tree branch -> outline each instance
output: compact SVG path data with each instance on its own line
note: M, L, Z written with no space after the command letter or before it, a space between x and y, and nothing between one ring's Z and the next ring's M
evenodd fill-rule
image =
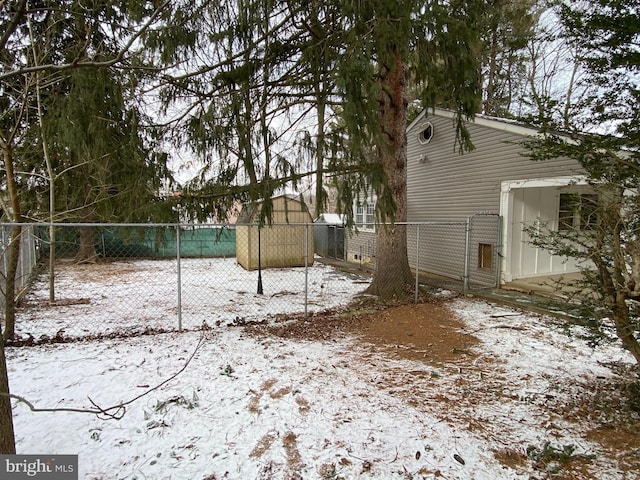
M15 12L4 33L0 39L0 51L3 50L10 37L16 30L20 19L26 11L27 0L20 0L15 8Z
M77 61L77 58L71 62L58 65L52 64L37 65L21 68L0 74L0 81L6 80L10 78L28 73L43 71L62 71L77 68L89 67L98 68L105 68L113 66L119 63L123 60L125 55L142 35L157 19L160 14L166 7L172 3L172 0L167 0L154 11L147 21L141 27L127 42L114 58L104 61Z
M87 397L89 401L95 408L68 408L64 407L48 408L39 408L22 396L10 393L1 392L0 396L7 396L24 404L33 412L61 412L84 413L94 414L99 416L103 416L107 419L121 420L126 413L126 407L155 391L173 380L183 372L185 371L201 347L204 341L204 331L193 352L181 368L177 372L160 383L131 399L106 408L101 407L91 398Z

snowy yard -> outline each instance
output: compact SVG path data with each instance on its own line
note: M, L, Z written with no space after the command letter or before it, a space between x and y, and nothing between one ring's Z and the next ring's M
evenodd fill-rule
M234 326L204 319L211 329L7 349L11 390L41 408L107 408L148 393L126 406L126 414L118 420L71 412L35 413L18 401L13 402L18 454L78 454L81 479L389 479L430 478L491 480L559 478L568 479L633 479L640 468L640 415L625 403L624 387L638 382L637 368L617 344L603 344L592 350L580 336L579 326L565 331L548 318L442 292L440 298L423 304L376 310L364 300L347 311L308 318L278 316L261 325ZM365 285L343 283L321 301L325 306L343 304ZM59 321L54 313L65 307L54 307L50 316L33 315L32 326ZM118 318L110 312L109 301L100 304L104 318ZM165 315L160 307L149 311L149 318ZM82 290L76 285L78 297L94 295ZM30 308L46 310L35 301ZM68 282L61 271L59 285ZM146 288L151 292L156 286L151 280Z
M346 304L352 296L366 288L365 280L338 272L332 267L316 262L305 272L305 268L289 268L267 269L262 272L263 295L257 295L258 272L246 270L237 264L234 258L198 258L181 260L179 277L176 260L132 260L93 265L62 264L58 266L55 283L56 305L50 306L48 276L42 273L25 299L24 308L19 309L16 332L19 337L33 336L37 341L43 335L54 338L60 331L64 337L80 337L163 330L198 329L204 324L228 323L236 320L249 321L277 315L304 312L306 299L308 312L312 312ZM181 316L179 325L178 312L180 307ZM305 298L305 284L309 288Z

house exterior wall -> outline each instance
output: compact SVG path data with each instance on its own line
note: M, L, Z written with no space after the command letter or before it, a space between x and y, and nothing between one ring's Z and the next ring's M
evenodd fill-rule
M523 156L524 148L519 144L532 130L496 120L479 119L467 125L475 150L460 155L455 139L455 128L451 114L439 111L416 120L407 131L407 194L409 222L448 222L465 221L469 216L479 213L503 214L505 199L513 205L518 202L518 193L515 189L506 195L502 189L505 182L536 179L577 178L584 174L578 162L568 159L558 159L541 162L535 162ZM470 263L471 268L477 268L478 243L490 242L495 249L502 248L505 260L501 268L509 273L509 281L513 275L528 276L575 270L575 265L564 263L559 259L544 258L547 254L527 244L521 227L532 218L515 218L511 216L504 220L503 228L509 232L509 241L486 237L474 241L469 250L475 256ZM560 182L557 186L550 185L534 194L546 200L546 205L535 212L543 220L556 221L559 192L569 184ZM426 255L436 258L460 253L451 251L451 242L432 242ZM419 135L427 121L433 125L433 136L427 144L420 143ZM417 253L409 248L410 264L415 265ZM512 265L516 260L526 267L517 271ZM520 256L512 261L511 254L515 248ZM420 260L421 265L429 264L428 259ZM536 263L527 266L527 261Z
M579 175L584 173L577 162L567 159L539 162L535 162L522 156L523 148L517 144L524 139L523 135L475 124L468 125L475 150L459 155L455 140L455 129L451 118L432 115L426 119L434 125L434 135L429 144L421 145L417 138L420 122L407 134L407 189L409 221L463 221L470 215L480 212L499 213L501 184L502 180L514 180ZM421 159L421 155L426 155L426 159Z
M356 263L368 266L375 266L376 244L376 233L373 231L366 231L362 230L356 231L347 232L345 243L346 241L346 260L349 262Z
M523 228L540 220L547 223L550 228L557 227L560 193L585 191L584 172L578 162L565 158L536 162L523 155L525 150L521 143L526 137L536 134L535 130L509 122L479 116L475 121L467 124L475 149L460 155L456 142L454 121L451 112L436 110L418 118L407 130L407 246L410 266L421 271L458 279L464 276L473 283L489 285L526 277L578 271L578 265L561 257L552 257L549 253L530 244ZM351 262L375 265L375 231L359 230L348 234L346 259ZM431 123L433 135L427 143L418 136L427 122ZM467 249L467 228L470 242Z
M273 199L273 216L271 225L266 225L260 229L259 236L257 226L253 225L255 218L251 217L247 223L236 226L236 261L247 270L254 270L258 268L258 253L260 249L261 268L276 268L312 265L314 260L314 240L312 219L306 206L297 200L282 196Z

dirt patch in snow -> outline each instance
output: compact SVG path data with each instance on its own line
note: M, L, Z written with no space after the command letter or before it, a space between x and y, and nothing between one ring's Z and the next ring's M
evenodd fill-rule
M530 478L581 479L592 478L589 467L596 457L574 453L574 445L560 445L554 442L560 435L566 423L578 425L577 431L587 432L585 439L600 444L603 453L616 465L621 479L631 478L626 474L640 471L640 410L634 402L640 402L638 374L635 368L619 367L614 378L594 378L588 381L570 378L550 385L547 392L515 392L508 383L514 372L501 372L501 366L483 352L481 343L452 312L449 299L430 298L422 303L381 307L365 300L352 306L348 311L334 311L304 318L283 318L279 321L245 326L252 333L275 335L290 339L309 340L329 340L349 334L359 339L364 351L389 357L416 360L424 364L424 368L403 372L388 370L380 376L379 387L394 395L401 395L414 407L437 412L442 420L452 425L465 425L468 431L491 439L494 444L500 444L501 426L475 413L478 406L490 402L506 405L525 402L531 403L531 416L544 423L549 437L539 445L507 444L493 451L495 458L508 467L515 468L532 465L542 476ZM457 379L449 390L435 394L421 387L424 383L455 371ZM508 336L509 327L499 323L495 328L502 328ZM371 360L371 365L378 369L381 362Z
M447 306L448 300L428 298L421 303L385 307L364 299L350 306L349 310L330 311L311 316L307 318L283 316L279 321L247 325L248 330L290 339L311 340L327 340L348 334L358 337L374 351L383 351L394 356L416 360L423 360L440 364L457 361L463 358L473 356L472 348L478 344L478 339L465 330L465 324L455 317Z
M455 317L442 301L423 304L402 305L370 315L352 330L364 342L371 345L373 349L390 353L395 356L439 364L458 361L474 355L471 350L478 343L478 339L465 331L464 324Z

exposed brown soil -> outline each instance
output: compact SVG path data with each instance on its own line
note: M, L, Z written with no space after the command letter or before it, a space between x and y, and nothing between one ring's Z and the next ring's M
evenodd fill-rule
M489 430L485 420L464 412L473 411L474 406L486 401L500 401L504 379L497 375L491 378L476 377L476 364L480 359L485 365L493 360L481 357L479 340L465 330L465 325L447 308L448 300L426 299L423 303L382 307L366 299L344 311L337 311L307 318L284 318L280 321L246 326L253 333L275 335L291 339L310 340L327 340L352 335L359 339L369 351L424 362L426 368L394 376L387 376L379 385L393 394L407 396L409 405L436 406L443 420L467 424L467 430L494 437L500 434ZM620 479L637 478L633 472L640 471L640 425L638 413L628 393L637 381L637 375L617 371L621 375L617 381L595 379L592 384L580 384L580 392L568 403L561 402L551 393L536 403L536 408L542 408L549 417L557 416L569 422L588 422L587 439L599 443L609 458L615 459L620 469ZM493 453L503 464L515 468L531 464L541 475L530 478L576 479L590 479L589 466L592 459L578 455L564 455L554 449L529 452L522 445L507 446ZM468 376L461 375L451 391L444 395L430 395L422 398L412 384L414 380L423 379L433 369L444 365L474 373ZM554 428L552 424L548 433L553 440ZM504 397L504 402L515 401L510 397Z
M366 298L344 310L323 313L305 318L284 317L274 323L258 323L247 326L250 331L266 333L292 339L327 340L348 334L357 336L377 350L386 351L405 358L424 359L437 363L450 362L470 353L469 349L478 343L477 339L465 331L464 324L453 315L447 306L447 301L427 297L422 303L391 306L381 306Z
M477 339L464 331L464 325L452 315L449 309L443 303L434 303L405 305L381 311L368 317L358 325L351 326L350 331L358 335L362 340L377 349L386 351L398 356L411 359L425 359L432 363L456 362L462 356L471 355L470 348L478 343Z

